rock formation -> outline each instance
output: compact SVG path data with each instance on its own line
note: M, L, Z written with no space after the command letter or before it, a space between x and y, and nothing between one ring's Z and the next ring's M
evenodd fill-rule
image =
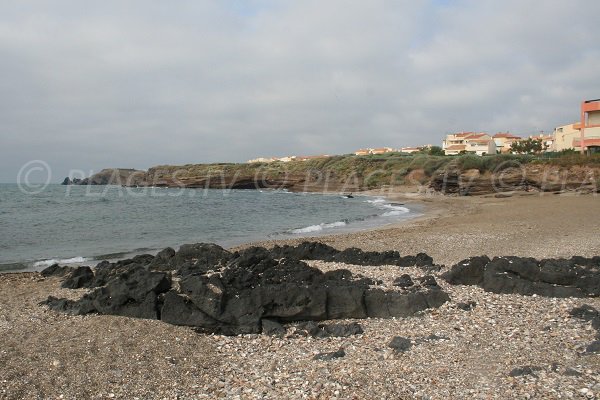
M490 292L505 294L538 295L552 297L596 297L600 295L600 256L591 258L575 257L568 259L546 259L539 261L533 258L511 257L497 257L491 260L486 256L470 258L462 261L453 266L450 270L441 276L451 284L477 285Z
M393 262L398 265L432 264L426 255L403 259L396 252L366 253L356 249L341 251L313 243L305 243L297 247L278 247L270 250L256 246L233 254L214 244L201 243L181 246L180 250L166 249L155 255L142 255L115 263L100 262L91 276L87 266L69 270L54 266L44 271L44 275L63 274L68 287L89 287L94 289L76 301L51 297L45 303L52 309L76 315L98 313L143 318L158 319L171 324L197 327L204 331L231 335L238 334L280 331L276 324L293 321L377 317L405 317L428 308L438 307L450 299L437 284L432 276L412 280L412 285L391 290L378 289L371 279L353 275L349 270L338 270L325 273L302 262L299 257L342 260L364 264L371 260L378 265ZM332 328L337 332L358 331L357 326Z

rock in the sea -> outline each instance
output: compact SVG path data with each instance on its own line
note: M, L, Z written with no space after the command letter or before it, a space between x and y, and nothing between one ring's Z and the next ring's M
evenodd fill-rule
M600 257L586 258L576 257L569 259L547 259L539 261L532 258L514 257L496 257L491 260L484 256L466 259L453 266L451 270L443 274L443 278L451 284L477 285L490 292L502 294L540 295L550 297L596 297L600 295Z
M51 308L73 314L98 313L159 319L172 324L196 327L203 331L230 335L282 331L277 324L295 321L316 321L329 319L379 317L383 318L408 316L429 308L438 307L450 299L431 276L417 279L410 288L400 291L372 288L373 280L353 275L348 269L323 273L320 269L313 268L287 252L296 252L295 248L281 248L273 252L261 247L251 247L233 254L214 244L200 243L182 246L177 253L167 248L156 256L142 255L115 263L103 262L99 263L89 284L95 290L76 301L50 299L46 302ZM344 324L316 325L315 336L344 336L363 333L359 324ZM323 256L329 249L320 245L307 244L300 248L304 255ZM375 253L363 253L350 248L343 257L356 257L357 262L376 258ZM382 263L396 254L382 254L379 259ZM178 278L174 285L170 279L172 275Z

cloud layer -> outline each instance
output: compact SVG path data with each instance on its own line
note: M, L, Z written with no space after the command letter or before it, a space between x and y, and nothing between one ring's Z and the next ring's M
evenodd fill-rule
M142 168L164 163L186 163L245 160L259 156L332 153L346 153L365 146L405 146L439 142L446 132L463 130L507 131L524 136L577 120L580 100L600 97L600 23L600 2L588 1L368 1L192 1L158 2L109 0L94 4L77 1L23 1L1 3L0 9L0 181L14 182L19 168L31 159L47 160L57 181L71 169L96 170L111 166Z

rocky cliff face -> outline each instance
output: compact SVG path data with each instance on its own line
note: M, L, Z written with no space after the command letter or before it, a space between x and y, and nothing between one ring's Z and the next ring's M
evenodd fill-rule
M85 179L66 179L62 184L95 185L109 184L126 186L219 189L284 189L301 192L349 192L401 185L421 185L437 192L452 195L478 195L519 191L560 192L564 191L595 192L600 191L600 167L580 165L566 167L544 164L521 164L516 160L506 162L491 172L482 172L477 169L466 169L453 159L443 165L436 165L427 173L423 168L394 170L395 164L365 164L350 158L343 170L326 165L305 163L301 162L281 164L194 164L179 166L157 166L145 171L129 169L106 169Z
M66 177L62 183L62 185L112 185L131 186L135 186L144 180L147 172L133 169L111 168L113 169L104 169L97 173L87 178L83 179Z
M430 187L434 190L444 194L467 195L479 195L520 191L556 192L575 191L586 193L600 193L600 168L581 166L574 166L567 168L548 165L522 165L518 167L511 167L491 173L482 173L478 170L474 169L463 171L453 168L448 168L436 171L430 182Z

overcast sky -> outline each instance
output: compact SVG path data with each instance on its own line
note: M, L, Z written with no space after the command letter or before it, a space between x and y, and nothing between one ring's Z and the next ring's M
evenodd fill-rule
M577 120L580 100L600 97L600 0L406 1L394 0L202 1L51 1L5 0L0 3L0 182L15 182L20 167L30 160L43 160L51 166L54 181L60 181L72 169L95 170L107 167L147 168L154 165L234 161L277 155L344 154L362 147L399 147L431 143L440 145L444 134L454 131L507 131L524 136Z

